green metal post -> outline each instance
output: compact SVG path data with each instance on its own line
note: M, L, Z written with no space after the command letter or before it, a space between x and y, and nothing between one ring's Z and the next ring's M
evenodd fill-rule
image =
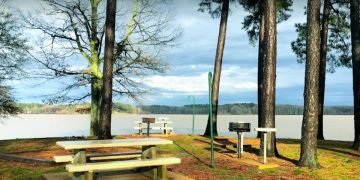
M194 107L195 103L195 96L192 95L188 97L188 99L189 101L191 97L193 101L192 104L193 102L192 107L193 116L192 121L192 136L194 133L194 128L195 114L195 105Z
M214 167L214 151L213 134L213 120L212 113L213 115L212 110L212 74L210 71L208 75L209 92L209 108L210 130L211 147L211 165L210 165L213 169Z

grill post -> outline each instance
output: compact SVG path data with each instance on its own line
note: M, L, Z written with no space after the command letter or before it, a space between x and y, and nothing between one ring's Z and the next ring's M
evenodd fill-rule
M241 154L243 153L243 140L244 142L243 132L250 132L250 128L251 124L250 123L236 122L230 122L229 125L229 131L236 132L237 134L237 152L238 158L241 158Z

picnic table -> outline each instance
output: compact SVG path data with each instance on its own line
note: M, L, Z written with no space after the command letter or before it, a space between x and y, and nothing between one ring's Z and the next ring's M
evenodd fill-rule
M157 138L134 138L130 139L122 139L100 140L93 140L71 141L59 141L55 143L66 150L73 150L73 158L70 164L66 165L66 170L73 173L73 179L93 179L94 174L92 173L95 171L109 171L125 169L131 168L150 167L156 167L156 169L153 169L153 175L159 179L167 179L167 172L166 165L175 164L180 163L180 159L175 157L161 158L157 158L156 145L170 145L174 143L169 140ZM116 161L96 162L88 162L86 149L101 148L126 147L135 147L142 147L141 155L141 159L131 160Z
M147 135L149 138L149 133L150 129L157 129L162 130L162 133L167 135L168 133L169 135L170 130L173 130L173 128L168 126L170 124L172 124L172 122L167 120L169 119L167 118L160 117L162 118L158 118L158 120L155 120L155 118L143 118L143 121L134 121L139 125L133 128L139 130L139 134L142 135L143 131L143 129L146 129L147 131ZM157 126L151 127L150 126L151 122L153 124L160 124L160 126L156 127ZM146 124L145 128L144 125L144 124Z

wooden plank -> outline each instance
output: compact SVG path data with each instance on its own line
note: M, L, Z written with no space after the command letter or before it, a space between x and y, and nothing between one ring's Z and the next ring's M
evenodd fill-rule
M54 156L53 159L56 163L68 162L72 162L73 160L73 155L65 155L61 156Z
M153 123L160 124L172 124L172 121L156 121Z
M173 127L161 127L161 129L166 130L173 130Z
M264 132L276 132L276 128L254 128L255 131Z
M141 146L162 145L173 144L173 142L169 140L157 138L133 138L129 139L121 139L101 140L92 140L72 141L59 141L55 143L67 150L76 149L100 148L113 147L122 147Z
M105 160L120 159L125 159L140 158L141 156L141 154L134 154L132 155L124 155L112 156L108 156L94 157L90 157L90 160L94 161L99 160Z
M72 164L66 165L66 170L70 172L82 172L95 171L116 170L132 168L145 167L159 166L166 165L179 164L181 161L181 159L173 157L169 158L163 158L151 159L133 160L121 161L101 162L96 163L78 164Z
M158 130L162 130L166 129L169 130L173 130L173 127L150 127L150 129ZM134 127L134 129L138 130L139 129L147 129L147 127L136 127L138 126Z
M123 159L136 158L141 157L141 151L138 151L134 152L123 152L119 153L101 154L86 154L86 157L90 159L91 160L100 160L119 159ZM65 155L61 156L54 156L53 159L56 163L68 162L72 162L73 160L73 155Z

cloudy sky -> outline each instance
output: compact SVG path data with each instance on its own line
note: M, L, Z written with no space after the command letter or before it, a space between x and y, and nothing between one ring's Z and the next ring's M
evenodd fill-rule
M188 95L194 95L197 103L206 104L208 100L208 91L207 78L208 72L213 70L218 33L219 19L214 19L207 13L197 12L199 0L187 0L177 1L173 3L167 4L165 8L171 9L173 14L173 24L179 26L184 30L177 46L164 52L164 60L170 65L170 69L164 74L156 74L145 77L142 81L152 92L146 96L140 104L181 105L189 104ZM257 102L257 47L250 45L245 31L241 28L243 19L246 14L241 7L233 4L231 8L231 14L228 20L228 24L221 79L219 104L246 102ZM305 0L294 1L292 16L289 20L278 25L278 29L276 96L276 104L303 104L304 76L304 64L298 64L290 46L291 41L296 39L294 23L306 21L304 13ZM352 105L352 84L351 69L339 68L332 74L327 74L325 100L325 105ZM41 102L42 96L56 90L62 82L48 82L34 87L35 81L29 79L12 83L15 87L14 93L20 102ZM20 4L25 1L18 0L18 8L31 9L35 7L33 3ZM117 97L114 101L126 103L135 103L125 97Z

